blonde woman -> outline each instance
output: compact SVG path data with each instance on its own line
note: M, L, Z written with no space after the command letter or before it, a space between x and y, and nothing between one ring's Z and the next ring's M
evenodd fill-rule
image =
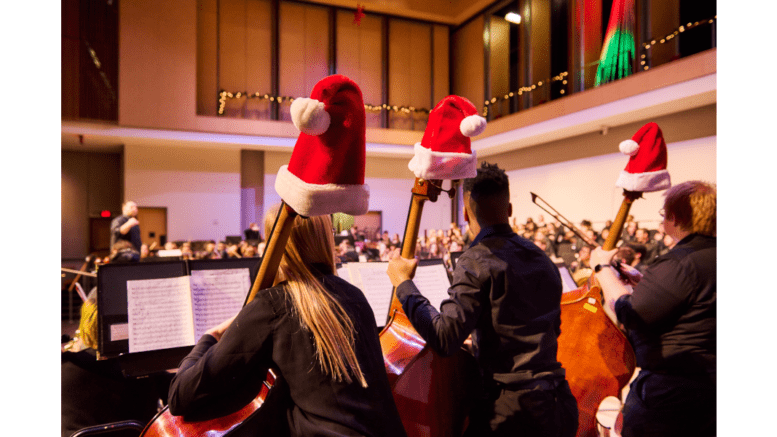
M237 316L208 331L182 363L170 389L169 402L171 414L184 416L188 420L199 420L226 415L244 406L257 395L268 367L277 370L287 383L290 402L285 415L291 435L333 435L400 436L405 435L388 382L373 313L361 290L336 276L332 224L329 215L306 218L297 217L278 272L275 286L259 292L254 300L243 308ZM265 222L265 235L270 235L273 221L277 213L277 207L268 213Z

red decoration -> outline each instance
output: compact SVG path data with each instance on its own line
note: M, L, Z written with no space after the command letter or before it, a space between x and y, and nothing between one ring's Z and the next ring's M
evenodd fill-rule
M365 15L364 11L364 7L361 5L357 4L357 9L354 15L355 15L354 22L357 26L360 26L361 22L361 20Z

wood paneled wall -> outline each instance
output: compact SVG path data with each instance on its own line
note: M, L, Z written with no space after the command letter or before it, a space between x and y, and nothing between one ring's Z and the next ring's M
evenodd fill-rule
M296 3L281 2L280 6L279 37L279 49L280 53L279 70L280 95L287 96L309 96L314 86L320 79L329 75L329 12L327 8ZM290 105L282 105L280 112L280 120L291 121L289 110Z
M352 79L360 86L365 103L375 105L383 103L383 89L382 85L383 67L383 18L369 15L362 18L359 27L353 24L354 16L350 11L338 10L336 14L336 71ZM382 127L381 113L368 111L366 115L366 127Z
M389 102L394 105L431 109L430 102L432 95L432 49L431 45L432 29L430 25L401 20L391 20L389 26L389 35L388 42L389 88L388 92ZM427 116L412 113L389 112L389 127L410 130L424 130Z
M237 91L272 95L271 82L271 38L272 4L271 0L198 0L197 23L197 113L201 115L217 115L217 98L219 90ZM270 104L269 100L251 99L233 99L227 101L224 114L256 119L270 119Z
M197 115L217 115L219 90L297 97L308 96L316 83L333 71L350 77L361 87L365 103L373 105L387 104L431 109L435 103L450 93L448 26L369 14L356 25L352 11L298 2L278 2L278 45L273 48L273 0L198 0L197 23ZM227 100L223 115L234 117L254 119L272 119L270 102L266 100L241 98ZM424 130L427 117L422 114L390 112L387 118L389 127L401 129ZM367 127L384 127L383 114L376 112L367 112ZM278 67L277 91L273 91L273 49L278 51ZM285 103L279 106L279 120L290 121L289 105Z
M484 21L481 15L453 33L451 44L451 73L452 93L467 98L479 109L483 107L484 99L484 80L485 76L484 65L484 55L483 32Z
M94 153L62 150L61 158L61 258L82 258L89 254L90 228L90 217L100 217L100 211L108 210L115 216L121 213L123 185L122 157L120 153Z

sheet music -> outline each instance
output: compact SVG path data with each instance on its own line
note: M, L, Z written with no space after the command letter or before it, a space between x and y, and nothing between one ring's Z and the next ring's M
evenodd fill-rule
M339 268L337 270L337 276L349 282L349 283L353 283L351 279L351 275L349 270L348 268L348 264L344 264Z
M418 266L413 280L414 283L423 296L424 295L437 310L439 310L441 302L449 297L447 290L450 286L450 282L445 268L443 264L433 264L435 265Z
M188 275L181 277L127 281L128 316L129 326L129 353L194 345L192 310L190 292L190 283Z
M193 311L194 327L194 340L198 340L206 331L237 314L241 309L251 287L249 268L232 269L196 270L191 271L191 299Z
M351 278L350 282L362 290L370 305L373 310L378 327L385 325L390 305L393 287L387 273L388 262L368 262L366 263L348 263L347 265Z

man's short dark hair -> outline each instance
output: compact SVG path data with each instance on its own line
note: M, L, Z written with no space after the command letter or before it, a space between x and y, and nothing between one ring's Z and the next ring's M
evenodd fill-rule
M504 170L499 168L496 164L490 164L487 162L482 162L481 167L477 169L477 175L473 178L464 179L462 187L464 192L468 192L471 198L477 202L480 198L488 197L499 194L506 194L509 199L509 180Z
M468 194L472 202L473 211L479 223L502 220L505 214L509 215L508 209L510 204L509 193L509 180L504 170L499 168L496 164L490 164L486 162L482 162L481 167L477 169L477 175L473 178L465 179L462 186L463 192Z

